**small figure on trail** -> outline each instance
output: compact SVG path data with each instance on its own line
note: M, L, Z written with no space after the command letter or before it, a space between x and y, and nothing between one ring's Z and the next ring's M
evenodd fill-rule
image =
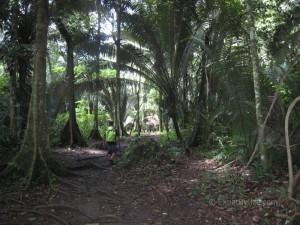
M111 165L116 165L113 161L117 151L117 141L119 144L119 132L114 126L114 125L113 121L109 121L109 126L106 131L104 137L104 143L106 146L108 150L108 158L110 162Z

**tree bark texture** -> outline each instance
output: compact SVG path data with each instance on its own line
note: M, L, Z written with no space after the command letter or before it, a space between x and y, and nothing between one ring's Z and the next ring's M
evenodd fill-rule
M67 75L68 89L69 115L69 119L65 127L62 132L61 137L61 142L62 146L70 145L70 147L79 146L83 147L87 145L83 138L76 120L76 107L75 102L74 85L75 81L74 70L74 47L75 45L71 35L63 23L60 18L55 18L56 24L61 34L65 40L67 45ZM65 128L68 126L69 129Z
M252 62L253 78L254 83L255 99L256 113L256 117L258 133L258 139L260 154L261 161L264 168L267 169L268 167L268 161L264 144L263 118L261 93L260 82L260 73L259 60L257 50L256 38L254 21L253 14L253 10L251 4L251 0L245 0L245 4L247 13L248 21L249 38L250 46L250 53Z
M97 28L97 52L98 50L96 57L96 66L95 71L97 80L99 78L100 64L100 59L101 35L101 14L100 7L101 1L98 2L97 0L95 2L95 7L96 5L98 19ZM98 92L96 92L94 102L94 125L92 130L89 136L89 138L94 140L98 140L102 141L102 138L98 128L99 127L98 116L98 103L99 101Z
M116 7L118 8L116 9L117 15L117 30L116 49L116 66L117 64L116 73L116 119L117 119L116 123L117 127L121 133L122 136L122 130L121 111L121 90L120 71L120 62L121 34L121 1L119 0Z
M297 185L299 181L300 177L300 169L294 178L293 168L292 157L290 144L289 131L289 118L292 111L297 102L300 100L300 96L297 97L297 98L293 100L293 101L289 107L286 115L285 122L285 137L287 152L288 166L289 176L289 180L288 195L291 200L295 194Z
M48 118L46 103L46 65L47 43L48 21L48 0L38 0L37 22L34 65L33 90L31 96L29 109L27 126L23 143L19 152L6 169L2 171L1 176L7 176L20 175L24 177L23 181L28 185L34 181L38 181L44 183L50 183L50 173L49 166L53 165L53 161L50 155L50 149L47 116Z
M18 127L17 122L18 124L16 117L17 119L17 61L14 57L10 62L10 70L9 68L10 76L10 135L13 140L17 140L17 129ZM12 29L12 33L11 37L13 42L17 43L18 37L18 24L17 20L18 14L18 2L16 2L13 8L12 25L11 23Z

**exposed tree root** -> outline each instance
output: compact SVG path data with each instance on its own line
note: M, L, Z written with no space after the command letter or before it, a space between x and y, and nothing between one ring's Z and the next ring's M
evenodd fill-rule
M217 171L224 169L233 163L237 161L237 159L234 160L226 164L215 169Z
M290 199L290 200L299 205L300 205L300 202L293 198Z
M78 187L79 183L76 183L68 182L63 179L59 177L55 178L61 183L71 187L71 188L78 189Z
M112 215L103 215L105 216L98 217L98 219L103 220L115 220L119 222L121 222L121 219L119 217Z
M78 177L82 175L78 174L77 174L71 171L69 171L67 166L63 166L59 163L56 161L55 161L49 166L51 170L56 176L57 177Z
M101 158L108 156L106 155L100 155L102 156L97 156L83 158L77 159L75 160L78 161L81 162L79 161L89 160Z
M78 125L76 121L71 127L71 131L70 128L70 117L64 127L63 131L62 131L60 139L62 144L62 146L68 146L72 148L75 148L76 146L85 147L87 146L87 144L85 140L83 138Z
M66 196L66 197L70 197L70 195L74 195L74 197L77 196L78 193L68 192L63 191L58 189L54 190L56 191L55 197L57 194L58 193L60 193Z
M41 206L37 206L33 208L40 209L52 209L63 210L70 211L78 213L80 213L80 214L89 218L91 218L91 217L87 215L82 211L79 209L75 208L71 206L63 205L39 205Z
M20 205L24 206L28 205L27 204L21 201L14 199L8 199L8 201L14 202Z
M160 191L159 190L159 189L151 185L150 186L151 188L155 190L163 197L166 202L167 200L167 199L165 195Z
M31 158L27 154L26 148L24 147L25 150L20 150L19 154L13 159L13 163L9 165L0 173L0 177L9 182L13 181L12 177L16 178L17 177L23 177L22 185L27 188L33 184L33 181L41 183L52 186L52 177L69 176L81 176L73 172L69 171L62 165L51 156L46 159L41 155L35 161L31 163L24 160L24 158ZM18 165L25 168L23 172L21 172L13 165ZM34 154L31 151L30 154Z
M80 192L76 192L76 194L81 193L83 192L81 191L80 191L80 187L83 187L81 186L80 185L80 184L68 182L63 180L64 179L59 179L59 182L65 185L70 187L74 190L79 190ZM60 192L61 192L65 195L68 196L70 194L75 194L75 192L72 192L68 191L68 193L66 193L58 189L55 189Z
M21 223L11 222L7 222L1 223L0 221L0 225L20 225L18 224L23 225Z
M88 139L96 140L98 141L102 141L102 138L99 132L98 127L94 127L90 134L89 133Z
M111 196L117 196L123 198L125 198L125 196L114 192L108 192L100 190L99 189L96 193L96 194L110 197Z
M8 198L6 197L11 195L11 193L6 193L1 196L0 197L0 201L2 201L6 198Z
M111 196L111 194L107 192L100 190L99 189L96 193L96 194L104 196Z
M141 199L139 198L143 195L146 195L148 193L146 192L141 192L141 193L134 197L134 199Z
M78 170L93 169L97 168L96 169L106 170L106 168L104 167L102 167L90 162L80 165L72 166L66 166L67 169L72 170L76 170L74 171Z
M26 212L34 214L36 214L40 215L44 217L47 217L54 220L59 223L64 225L68 225L68 223L62 219L53 214L48 213L34 210L24 209L5 209L1 211L6 212L10 211L21 212Z
M149 184L135 181L131 180L126 180L127 183L130 183L143 186L149 186Z
M293 222L299 219L300 217L300 211L296 212L292 215L291 216L284 214L279 213L275 213L273 216L280 219L284 219L290 221L288 222Z

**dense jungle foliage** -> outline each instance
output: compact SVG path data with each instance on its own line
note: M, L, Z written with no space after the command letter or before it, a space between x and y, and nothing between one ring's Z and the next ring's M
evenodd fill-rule
M2 163L2 177L12 177L16 174L31 182L39 177L48 177L50 171L59 174L55 163L51 158L51 150L59 146L75 147L88 145L94 140L101 141L109 119L113 120L123 136L136 136L155 132L161 135L162 144L173 140L176 144L175 152L214 157L225 163L235 160L261 174L276 176L289 175L289 193L294 197L300 178L300 153L299 149L300 135L299 107L298 100L300 84L300 13L300 4L296 1L260 0L214 0L210 1L192 0L95 0L61 1L0 0L0 143ZM163 147L157 145L157 151L164 151Z

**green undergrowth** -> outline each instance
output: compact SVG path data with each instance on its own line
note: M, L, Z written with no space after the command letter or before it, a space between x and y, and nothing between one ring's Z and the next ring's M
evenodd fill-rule
M143 167L150 165L159 165L173 163L179 155L180 148L173 146L168 146L162 145L153 139L144 137L135 137L131 142L127 148L123 151L122 156L118 164L120 167L124 168Z
M210 171L205 172L202 176L201 182L193 184L189 194L190 198L195 200L199 199L203 199L210 205L220 207L230 211L234 210L235 211L241 210L250 207L276 208L281 206L284 193L284 189L282 189L282 183L278 179L268 183L268 185L252 179L253 178L246 174L240 174L232 168L227 168L229 169L214 172Z

